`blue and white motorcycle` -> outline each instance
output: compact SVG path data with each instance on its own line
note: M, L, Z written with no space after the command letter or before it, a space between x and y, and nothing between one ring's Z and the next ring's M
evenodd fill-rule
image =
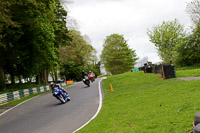
M65 93L65 92L61 90L57 87L54 87L54 90L52 92L53 96L55 96L59 101L60 99L61 103L67 103L65 102L70 101L70 99L69 95Z

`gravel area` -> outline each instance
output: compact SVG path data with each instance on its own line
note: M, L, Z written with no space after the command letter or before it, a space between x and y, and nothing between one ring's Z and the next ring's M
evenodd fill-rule
M183 78L177 78L179 79L187 81L196 80L200 80L200 77L185 77Z

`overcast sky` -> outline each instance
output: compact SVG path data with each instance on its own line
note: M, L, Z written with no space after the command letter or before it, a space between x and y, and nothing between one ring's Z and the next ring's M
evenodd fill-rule
M178 19L181 24L184 25L185 29L189 29L191 22L189 16L186 11L186 5L192 0L70 0L74 3L70 3L68 7L68 15L76 19L78 23L79 27L78 29L83 35L87 34L91 40L91 44L97 51L99 56L103 48L103 43L106 37L114 33L122 34L126 40L128 40L129 47L135 50L137 55L140 59L148 55L148 60L153 62L153 63L161 61L158 56L157 51L154 45L149 40L149 38L146 33L148 29L152 29L152 27L162 23L162 21L170 21L175 19Z

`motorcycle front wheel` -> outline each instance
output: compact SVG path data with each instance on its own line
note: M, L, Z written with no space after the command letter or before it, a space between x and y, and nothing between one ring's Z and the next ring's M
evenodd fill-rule
M60 94L59 99L61 102L61 103L65 103L66 102L63 96L61 95Z

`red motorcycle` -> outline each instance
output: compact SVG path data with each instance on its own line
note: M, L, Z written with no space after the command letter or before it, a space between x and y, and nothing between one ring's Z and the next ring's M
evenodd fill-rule
M95 81L94 76L94 74L89 74L89 80L90 78L91 82L94 82Z

